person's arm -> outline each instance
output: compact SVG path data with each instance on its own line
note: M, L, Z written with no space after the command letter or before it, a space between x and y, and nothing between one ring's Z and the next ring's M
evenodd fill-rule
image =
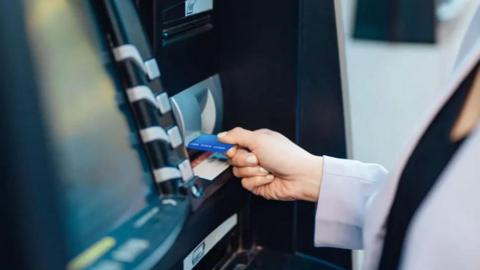
M369 202L378 189L380 184L385 180L388 172L381 165L364 163L354 160L340 159L324 156L324 163L322 181L317 207L315 221L315 227L314 244L318 247L333 247L351 249L361 249L363 246L362 236L365 213Z
M220 141L238 145L228 152L235 176L242 178L242 186L255 194L271 200L302 200L314 202L318 202L317 206L314 242L316 246L325 246L355 249L362 247L362 230L365 210L369 201L387 174L386 170L379 165L362 163L357 161L315 156L301 148L279 133L268 130L251 131L239 128L218 135Z

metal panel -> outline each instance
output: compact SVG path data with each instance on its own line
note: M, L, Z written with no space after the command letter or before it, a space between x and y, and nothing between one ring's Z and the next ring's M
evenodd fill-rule
M346 144L341 71L335 7L335 0L322 1L310 0L303 0L300 12L299 50L297 116L297 143L310 152L317 155L328 155L342 158L346 158ZM298 202L296 206L295 226L296 244L296 249L300 252L325 260L346 268L351 268L350 251L326 248L314 248L313 243L314 218L316 209L314 203Z

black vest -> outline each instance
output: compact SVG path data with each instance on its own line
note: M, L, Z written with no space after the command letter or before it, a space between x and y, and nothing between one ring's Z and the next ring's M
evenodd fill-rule
M478 64L464 80L441 110L436 116L422 137L409 159L400 178L396 193L388 216L385 224L386 230L386 234L379 266L380 270L393 270L399 268L406 235L414 215L430 192L437 180L464 140L457 142L451 142L450 137L450 133L460 113L469 94L479 68Z

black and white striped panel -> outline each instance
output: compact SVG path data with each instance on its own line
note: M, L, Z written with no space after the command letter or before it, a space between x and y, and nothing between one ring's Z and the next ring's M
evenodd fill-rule
M178 179L185 181L189 181L193 176L193 171L185 149L183 139L172 112L169 98L166 92L161 92L155 95L145 78L138 78L141 76L150 78L147 71L138 63L142 61L138 53L124 54L117 53L115 57L118 63L122 66L123 73L129 77L129 85L126 89L126 95L134 113L136 119L140 137L144 145L149 158L155 180L158 185L161 192L170 194L175 191L179 184ZM150 66L157 64L150 61ZM130 44L129 48L133 48Z
M153 58L144 62L140 53L134 45L130 44L125 44L117 47L113 49L113 55L116 61L120 62L127 59L131 59L137 63L142 69L151 81L152 80L159 78L161 74L160 73L156 60Z

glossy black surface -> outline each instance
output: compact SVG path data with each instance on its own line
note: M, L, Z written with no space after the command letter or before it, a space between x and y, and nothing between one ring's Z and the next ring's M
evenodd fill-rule
M327 155L345 159L346 155L345 123L344 118L341 73L339 57L339 48L337 36L334 1L303 0L300 13L299 54L297 101L297 143L310 152L316 155ZM304 253L336 264L345 268L351 268L350 258L351 251L328 248L315 248L313 244L314 222L316 203L296 202L295 222L296 250Z
M220 189L216 192L215 196L204 202L201 208L198 209L189 216L179 236L172 247L163 259L156 265L156 269L182 269L183 265L183 260L207 235L235 213L239 214L239 220L243 219L245 208L244 204L247 194L241 187L239 182L232 178ZM230 256L226 250L224 254L220 252L220 256L210 258L215 262L219 262L225 255ZM240 239L239 232L235 234L232 240ZM234 250L238 249L238 243Z
M334 1L259 1L247 0L245 1L220 1L221 52L220 69L224 89L225 115L225 125L226 129L238 126L250 129L269 128L280 132L311 152L319 155L326 154L345 158L346 152L341 79L335 17ZM313 247L313 231L315 208L313 203L297 202L281 202L267 201L252 195L249 201L249 218L244 220L247 233L243 240L246 247L253 243L269 248L286 252L302 252L334 263L346 268L351 267L350 251L333 249L319 249Z
M354 36L357 38L399 42L409 42L434 43L436 39L436 1L432 0L395 0L387 1L365 0L358 0L357 5Z
M296 115L296 105L298 30L298 1L266 1L246 0L244 1L219 1L219 15L221 39L221 46L220 73L224 89L224 105L225 109L224 122L226 129L240 126L249 129L269 128L280 132L295 141ZM247 235L244 239L246 247L253 242L265 246L287 251L293 251L293 237L294 203L267 201L255 196L249 196L249 218L245 221L245 226L248 230Z

